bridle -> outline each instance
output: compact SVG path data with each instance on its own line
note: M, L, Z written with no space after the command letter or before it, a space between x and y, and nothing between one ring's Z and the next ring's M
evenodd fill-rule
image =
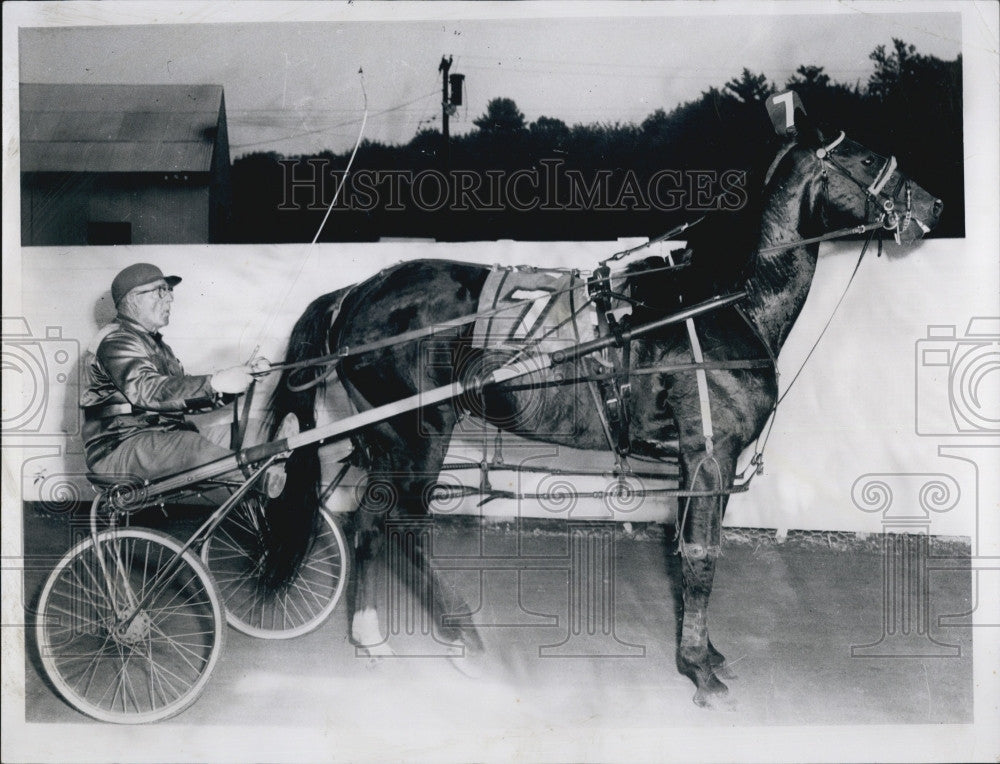
M870 222L877 222L869 219L871 205L879 209L880 221L883 229L892 232L897 244L901 244L901 232L907 228L913 220L912 205L912 190L910 181L901 174L892 195L885 194L884 189L897 167L896 157L891 155L887 158L873 180L867 185L856 177L835 158L834 153L838 147L845 139L846 134L842 130L838 137L828 145L818 148L815 153L822 166L822 173L826 178L828 165L862 189L866 198L865 221ZM903 194L905 206L902 219L896 210L901 190Z

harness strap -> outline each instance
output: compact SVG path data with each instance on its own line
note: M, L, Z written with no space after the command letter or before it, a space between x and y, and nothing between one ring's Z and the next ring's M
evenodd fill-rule
M594 379L588 379L587 386L590 391L606 440L610 449L615 451L616 445L615 437L610 424L606 408L606 402L601 395L598 389L598 381Z
M614 336L617 349L607 349L612 372L605 384L600 384L603 394L603 405L598 407L609 444L615 452L622 472L630 471L625 460L630 450L630 427L628 409L628 396L630 391L629 370L631 359L630 343L624 336L625 328L612 307L612 297L617 296L611 289L610 270L605 263L595 270L587 285L590 298L596 307L598 335L603 337Z
M696 366L695 372L698 391L703 433L707 453L710 457L714 453L713 430L713 423L711 413L707 375L703 367L704 359L693 318L686 318L685 325L688 333L693 359ZM675 265L672 253L668 253L666 257L668 264Z
M798 369L794 374L788 385L775 401L764 425L754 444L754 454L750 466L754 467L755 475L763 471L763 453L775 422L778 407L788 394L801 374L827 331L846 296L857 274L874 235L872 232L865 241L853 270L839 298L825 324ZM753 329L757 327L747 316L743 316ZM775 358L775 374L779 374ZM881 238L879 238L879 246L881 249ZM764 346L770 351L765 341Z
M700 365L692 362L672 364L656 364L648 366L629 367L629 377L656 374L675 374L695 371L699 369L710 371L754 370L774 367L774 360L767 358L724 361L704 361ZM557 382L534 382L519 384L513 382L505 384L505 389L509 391L519 391L536 389L541 384L545 385L566 384L567 380L563 379ZM611 379L615 376L615 372L605 372L574 377L572 383L594 383Z
M586 385L590 393L608 445L611 450L615 450L615 441L608 418L603 399L598 388L599 379L589 378ZM572 326L576 343L581 342L578 320L578 312L575 308L575 292L571 290L569 296L571 311L573 318ZM596 300L589 296L584 304L585 308L589 303L593 311ZM596 361L599 356L592 356L590 361ZM587 285L588 295L591 287L588 281Z
M631 343L625 340L622 346L620 375L617 383L620 400L621 415L619 426L617 451L623 457L631 451L629 409L631 394L630 374L631 358Z
M695 371L701 414L703 433L705 440L707 454L712 455L714 449L713 438L713 424L710 406L709 393L705 369L699 366ZM691 346L692 354L695 364L704 364L704 359L693 318L688 318L685 322Z
M611 364L611 373L605 380L603 386L603 409L605 410L612 437L610 442L617 456L621 459L628 453L628 415L621 386L623 376L627 381L627 371L622 372L625 365L625 348L629 347L630 343L623 341L621 330L614 318L599 310L599 328L601 336L614 336L621 350L609 349L608 354Z
M477 505L481 507L490 502L498 499L519 501L562 500L569 498L583 498L600 499L620 495L620 489L610 489L591 491L576 491L565 489L546 492L520 492L493 488L484 494L475 487L463 485L447 485L441 484L435 488L435 496L443 498L461 498L471 496L485 496ZM659 488L645 487L634 489L626 487L629 496L639 498L655 496L664 496L678 499L711 498L720 499L734 494L747 492L750 485L735 485L727 489L709 490L697 490L674 488ZM687 556L698 558L698 549L701 545L680 542L679 547L684 549ZM715 543L708 546L708 553L717 555L721 553L721 540L717 539Z
M242 448L248 426L251 407L254 392L256 385L256 381L252 381L245 392L242 410L242 418L239 414L238 400L234 400L233 405L234 421L232 431L232 436L231 450L239 450Z
M870 186L866 189L868 194L877 197L880 193L897 167L897 161L895 156L890 156L879 174Z

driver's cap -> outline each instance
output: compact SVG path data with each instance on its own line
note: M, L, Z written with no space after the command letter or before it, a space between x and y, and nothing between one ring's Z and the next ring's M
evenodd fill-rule
M118 306L122 298L133 289L164 279L172 288L182 280L179 276L165 276L157 266L146 263L136 263L124 269L116 275L112 283L111 292L114 304Z

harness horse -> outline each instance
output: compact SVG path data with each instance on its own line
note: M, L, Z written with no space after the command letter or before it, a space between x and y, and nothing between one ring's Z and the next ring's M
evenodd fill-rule
M270 410L275 422L294 412L306 431L317 427L316 405L331 386L319 384L335 372L357 411L382 410L391 403L452 385L470 396L458 406L444 396L432 397L354 431L355 460L368 473L370 485L384 485L394 498L393 514L424 517L462 408L477 408L486 421L521 436L576 448L604 450L611 439L621 455L650 442L679 463L681 484L677 531L682 573L682 616L676 666L696 684L695 703L712 707L724 701L728 668L709 637L708 606L720 547L723 513L737 476L737 457L760 438L779 400L775 361L809 293L820 241L849 233L891 231L900 245L916 241L937 223L943 204L900 173L894 157L882 157L840 133L832 138L798 121L796 132L770 163L757 207L748 211L752 235L743 249L713 228L701 242L694 236L687 266L649 258L624 270L623 286L611 290L604 263L591 281L589 297L610 319L611 340L620 354L612 386L620 420L616 428L590 398L593 371L583 352L564 359L559 385L546 365L514 385L488 376L511 358L473 345L474 321L490 268L458 262L425 260L401 263L356 286L317 298L296 324ZM285 533L275 534L272 564L294 568L305 550L319 503L319 460L316 443L296 449L289 462L289 486L270 515ZM355 580L352 637L362 647L379 643L373 566L386 552L386 511L369 492L361 499L355 522ZM716 302L714 309L632 335L628 327L645 326L713 295L713 270L733 260L747 263L736 298ZM416 574L406 578L415 591L432 592L434 615L468 613L468 605L440 587L419 540L404 551ZM440 636L474 654L484 648L475 626L467 621L440 623ZM632 317L618 321L615 300L624 297L631 307ZM572 418L571 432L558 424ZM430 353L439 363L421 363Z

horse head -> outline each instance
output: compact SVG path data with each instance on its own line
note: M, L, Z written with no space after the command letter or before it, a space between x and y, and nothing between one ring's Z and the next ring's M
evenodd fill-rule
M815 177L818 184L817 202L824 224L830 228L863 224L881 223L884 230L893 234L898 244L907 244L918 240L938 223L944 203L916 184L899 170L895 156L884 156L847 137L843 131L833 134L825 133L809 123L802 113L797 112L795 138L786 148L787 153L795 155L801 168Z

